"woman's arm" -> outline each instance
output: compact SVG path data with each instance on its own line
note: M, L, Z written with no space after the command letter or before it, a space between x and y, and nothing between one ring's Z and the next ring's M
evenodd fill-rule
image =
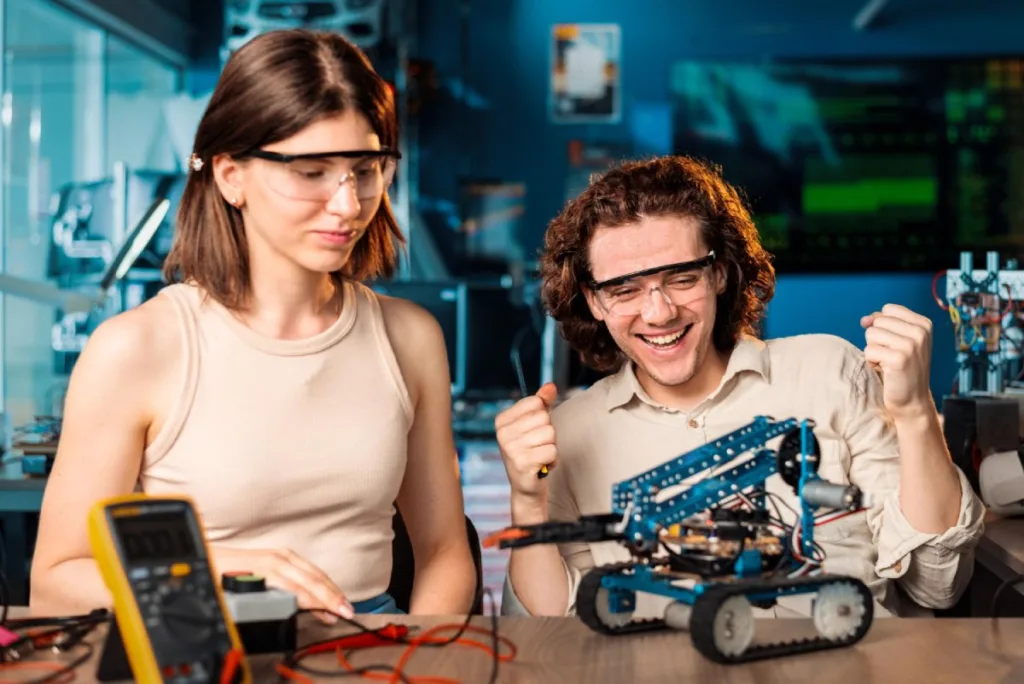
M400 368L409 390L415 413L408 439L408 461L405 476L398 497L398 505L409 533L416 567L410 609L413 614L465 614L471 608L476 588L475 569L469 548L457 458L452 432L450 378L444 338L438 322L425 310L409 301L382 297L381 302L386 328Z
M175 371L176 336L160 329L159 321L164 319L166 302L160 301L123 313L100 325L91 337L73 370L64 407L61 437L53 468L44 493L37 541L32 563L30 604L36 612L57 615L80 613L98 607L110 607L111 599L92 556L87 533L87 513L98 500L132 492L139 472L151 422L153 399L170 371Z

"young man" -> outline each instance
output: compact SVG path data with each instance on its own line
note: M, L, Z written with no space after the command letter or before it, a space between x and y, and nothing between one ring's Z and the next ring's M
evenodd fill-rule
M677 456L764 415L813 419L821 450L820 476L834 483L857 485L877 502L869 509L815 526L815 538L826 554L824 570L861 578L876 596L876 614L919 615L955 604L973 573L973 548L982 532L984 507L949 456L928 384L931 346L931 321L894 303L861 318L867 343L863 351L835 336L807 335L764 342L754 336L774 288L775 274L749 215L736 192L714 170L688 158L674 157L625 164L597 180L550 223L542 262L544 302L569 343L589 365L612 374L554 408L558 389L548 384L496 417L497 436L511 486L512 524L525 525L611 511L611 485ZM504 604L507 611L556 616L572 613L579 579L591 567L629 560L618 542L528 546L512 551ZM636 617L661 617L666 600L641 594L636 605ZM781 599L775 615L809 615L809 598ZM795 504L793 490L773 475L767 488ZM547 464L551 477L538 478L538 469Z

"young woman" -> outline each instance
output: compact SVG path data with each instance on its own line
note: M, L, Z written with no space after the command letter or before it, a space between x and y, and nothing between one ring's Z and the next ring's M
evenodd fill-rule
M263 34L235 53L226 66L198 129L166 274L174 282L153 299L100 325L74 369L67 397L59 451L46 489L32 571L31 604L46 613L73 613L111 602L91 555L85 529L87 511L97 500L134 491L192 496L203 519L217 572L248 570L299 596L300 607L343 613L395 611L386 590L390 580L393 504L402 512L415 554L416 571L410 613L458 614L470 609L475 588L450 422L450 383L443 337L437 322L424 310L404 300L379 297L359 281L392 273L401 236L386 195L398 159L396 115L390 91L361 52L337 35L294 30Z

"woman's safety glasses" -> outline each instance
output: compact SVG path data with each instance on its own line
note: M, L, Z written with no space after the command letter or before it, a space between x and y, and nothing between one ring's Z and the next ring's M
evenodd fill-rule
M328 202L346 182L351 184L359 200L378 200L388 188L393 180L400 153L392 150L359 150L289 155L257 149L242 156L259 159L267 162L267 181L271 189L290 199Z

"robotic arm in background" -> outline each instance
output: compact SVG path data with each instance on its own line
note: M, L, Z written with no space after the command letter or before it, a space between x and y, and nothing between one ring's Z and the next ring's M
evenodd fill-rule
M873 618L873 596L860 579L821 574L824 552L813 540L814 526L863 509L869 502L859 488L826 482L816 475L821 453L810 421L757 417L754 421L703 446L612 486L612 513L584 516L579 520L509 528L489 537L484 545L511 548L547 543L615 541L624 545L634 559L630 562L595 568L582 578L576 600L577 614L583 622L599 633L618 634L672 627L690 631L696 649L716 662L735 663L851 645L865 636ZM818 636L799 641L752 646L754 627L753 607L772 607L779 597L815 593L813 616ZM792 526L783 521L779 506L790 506L764 489L765 481L776 473L797 492L801 507ZM654 594L671 599L663 619L633 620L637 593ZM781 437L778 448L771 449L766 444ZM822 516L819 508L832 509Z

